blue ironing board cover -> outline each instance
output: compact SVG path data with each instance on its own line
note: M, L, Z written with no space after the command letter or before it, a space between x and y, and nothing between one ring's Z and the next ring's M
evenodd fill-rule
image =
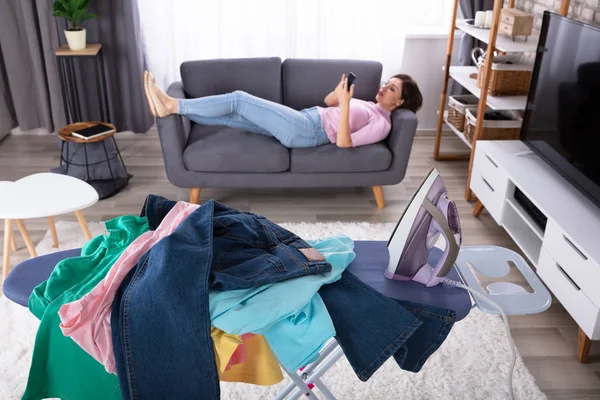
M386 241L355 241L355 247L356 259L349 265L348 270L362 281L388 297L400 300L405 300L455 310L458 321L462 319L471 311L472 303L469 293L463 289L457 288L442 284L429 288L420 283L412 281L398 281L385 278L384 273L389 263L389 254ZM433 247L428 262L434 266L443 251ZM454 267L446 277L454 280L463 282Z
M34 288L49 277L56 264L66 258L75 257L81 255L81 248L67 250L40 256L24 261L13 268L3 283L3 292L7 298L20 305L27 307L29 298Z
M389 255L385 241L355 241L355 248L356 258L347 269L360 279L383 294L392 298L437 306L454 310L457 314L457 320L464 318L471 309L471 302L470 297L466 291L445 285L428 288L419 283L410 281L406 282L394 281L384 278L383 273L387 267L389 259ZM3 284L4 294L13 301L25 307L28 305L28 299L35 286L47 279L57 263L66 258L79 256L81 248L53 253L27 260L13 268ZM441 252L432 251L430 262L435 263ZM447 277L457 280L461 280L454 268Z

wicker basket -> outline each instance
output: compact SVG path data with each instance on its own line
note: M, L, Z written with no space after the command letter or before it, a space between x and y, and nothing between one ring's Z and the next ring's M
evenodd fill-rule
M499 64L493 63L490 75L488 93L493 96L516 96L528 94L532 73L532 66L519 64ZM483 64L478 68L477 81L477 86L481 88L483 81Z
M522 117L517 113L513 111L502 111L501 113L511 118L511 120L484 120L482 134L479 140L518 140L520 137L520 130L522 123ZM476 128L477 118L476 114L469 109L467 109L466 116L465 130L464 133L467 138L471 143Z
M447 119L448 123L452 125L461 132L464 130L465 124L465 117L467 108L473 109L477 109L478 105L478 98L473 95L455 95L453 96L449 96L448 106L448 110Z

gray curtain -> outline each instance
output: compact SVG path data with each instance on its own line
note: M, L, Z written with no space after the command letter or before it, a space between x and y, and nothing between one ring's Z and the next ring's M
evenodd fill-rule
M485 51L486 45L463 32L462 33L458 56L458 65L465 66L473 65L471 57L471 50L475 47L482 47ZM465 19L474 19L476 11L481 11L492 10L494 5L494 0L460 0L459 3L460 9Z
M58 45L55 28L50 30L50 6L48 1L34 1L4 0L0 14L0 132L5 132L17 126L24 130L42 127L52 130L55 121L63 115L58 74L53 52Z
M455 65L466 66L474 65L471 56L471 52L474 47L480 47L486 50L486 44L474 39L473 37L461 31L461 39L458 51L457 62ZM474 19L476 11L482 11L493 9L494 4L494 0L460 0L459 5L464 19ZM470 93L456 82L452 82L450 92L452 95L467 94Z
M0 15L0 133L19 125L24 130L43 127L51 131L57 130L65 124L65 119L55 52L60 45L66 42L63 31L66 26L66 21L52 17L52 0L4 0ZM139 22L135 0L103 0L94 2L92 11L100 15L100 19L87 21L82 25L87 29L87 43L102 43L112 120L119 131L130 130L136 132L146 132L152 124L152 118L146 106L143 91L142 76L144 61L139 42ZM78 94L84 120L99 120L98 97L92 60L76 59L75 65Z

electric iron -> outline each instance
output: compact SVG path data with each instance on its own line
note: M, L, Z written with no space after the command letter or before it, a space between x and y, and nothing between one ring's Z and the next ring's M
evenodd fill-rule
M462 239L459 216L455 203L448 199L445 184L436 169L432 168L421 184L406 208L387 244L390 257L388 267L384 274L386 278L405 281L412 280L419 282L429 287L437 285L451 270L458 255ZM437 243L441 235L445 238L446 245L442 255L434 266L428 264L429 252Z

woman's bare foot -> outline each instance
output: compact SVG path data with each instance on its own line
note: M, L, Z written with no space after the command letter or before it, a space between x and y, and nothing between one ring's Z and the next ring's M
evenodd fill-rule
M156 81L153 75L146 70L144 73L144 87L149 109L154 116L161 117L165 117L178 111L178 100L169 96L161 89L156 85Z

